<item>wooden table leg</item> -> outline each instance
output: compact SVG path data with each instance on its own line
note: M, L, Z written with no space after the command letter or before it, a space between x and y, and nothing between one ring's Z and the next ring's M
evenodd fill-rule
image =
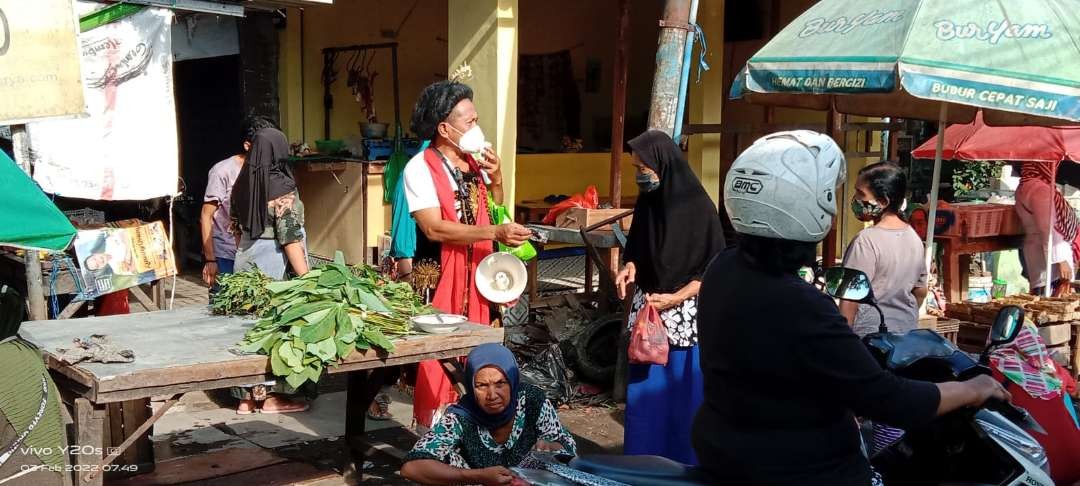
M585 295L591 297L593 293L594 267L591 261L586 255L585 262L585 270L584 291Z
M957 254L957 263L959 274L959 282L960 296L961 300L967 300L969 295L969 289L970 271L972 255L968 254Z
M537 247L538 255L527 263L527 275L528 280L527 287L530 306L535 304L538 300L538 296L539 252L542 251L540 245L533 244Z
M356 371L348 373L348 380L346 402L346 431L344 445L346 449L345 462L342 469L345 483L352 485L361 485L363 468L367 443L365 436L367 411L392 370L397 372L396 368L379 368L371 371Z
M947 242L943 243L939 242L938 244L942 245L942 264L938 274L942 277L942 286L949 303L955 303L962 302L960 286L961 271L959 261L959 256L953 252L952 245Z
M74 402L73 412L74 424L73 445L76 449L72 454L71 463L80 466L75 469L92 469L100 463L105 451L104 430L104 425L107 415L105 406L93 404L85 398L77 398ZM74 472L74 484L80 486L101 486L104 478L100 474L92 477L86 472Z

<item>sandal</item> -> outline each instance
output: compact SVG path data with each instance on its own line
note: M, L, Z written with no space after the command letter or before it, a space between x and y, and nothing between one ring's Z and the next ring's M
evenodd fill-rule
M385 393L379 393L374 399L367 413L367 417L372 420L381 421L391 420L393 417L389 410L389 406L391 401L389 396Z
M310 409L310 405L308 402L291 400L283 398L271 397L264 402L260 412L266 414L278 414L303 412ZM271 401L276 405L271 409L267 409L266 404Z
M254 400L241 400L236 410L236 414L241 415L248 415L255 414L259 412L258 406Z

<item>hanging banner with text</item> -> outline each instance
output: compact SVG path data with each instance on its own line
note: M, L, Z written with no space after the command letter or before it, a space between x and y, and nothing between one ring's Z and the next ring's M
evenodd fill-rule
M140 200L173 195L177 192L178 170L178 148L173 86L171 36L172 12L166 9L148 8L126 18L90 30L79 35L89 118L47 121L28 124L34 167L34 178L46 192L67 197L101 200Z
M77 38L77 25L73 10L73 0L0 0L0 101L0 125L18 124L46 118L85 114L85 106L80 74L79 49Z

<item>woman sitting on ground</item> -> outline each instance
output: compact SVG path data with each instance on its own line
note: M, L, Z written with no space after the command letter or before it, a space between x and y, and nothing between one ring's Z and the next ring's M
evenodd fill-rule
M467 358L465 381L471 388L416 444L406 457L400 473L409 480L428 485L489 484L509 484L513 477L507 468L517 466L533 449L576 455L576 445L570 433L562 426L555 409L539 388L520 382L517 362L509 350L500 344L484 344L474 349Z

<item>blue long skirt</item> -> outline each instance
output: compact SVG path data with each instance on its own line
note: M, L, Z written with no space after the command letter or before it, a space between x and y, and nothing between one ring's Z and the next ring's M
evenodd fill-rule
M624 427L624 453L628 455L658 455L683 463L697 465L698 461L691 444L691 426L698 409L703 401L703 380L699 359L699 346L671 348L667 366L630 364Z

